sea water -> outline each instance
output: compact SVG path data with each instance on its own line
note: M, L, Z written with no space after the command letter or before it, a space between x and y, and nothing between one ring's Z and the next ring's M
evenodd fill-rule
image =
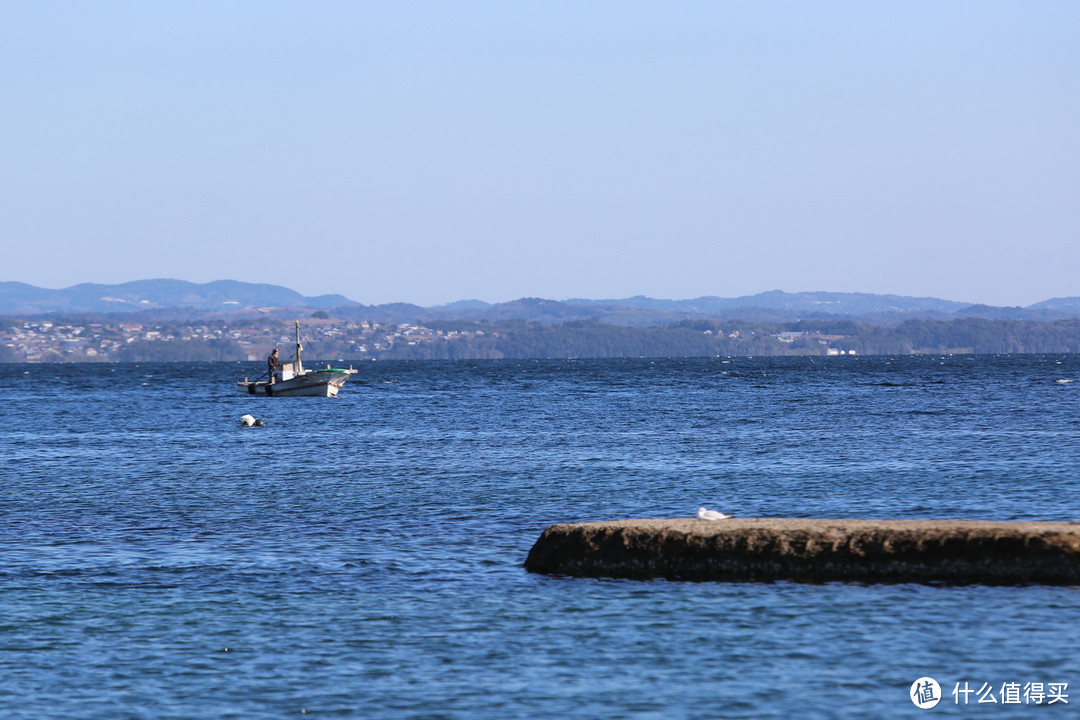
M1080 708L1080 592L1078 588L638 581L540 576L522 569L528 550L549 523L639 517L690 517L700 505L744 517L1080 520L1080 381L1080 355L366 363L336 398L255 398L238 393L234 381L261 368L239 364L0 365L0 715L6 718L353 718L703 718L1032 717L1075 717ZM916 708L908 691L923 676L938 681L940 701L931 711ZM264 428L240 428L245 412L266 421Z

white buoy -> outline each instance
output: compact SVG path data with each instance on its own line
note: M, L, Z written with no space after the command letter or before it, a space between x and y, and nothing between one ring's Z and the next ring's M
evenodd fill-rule
M251 414L245 414L240 417L240 424L244 427L251 427L256 424L256 420Z
M732 518L733 515L721 513L716 511L706 509L705 507L699 507L697 514L697 518L708 520L720 520Z

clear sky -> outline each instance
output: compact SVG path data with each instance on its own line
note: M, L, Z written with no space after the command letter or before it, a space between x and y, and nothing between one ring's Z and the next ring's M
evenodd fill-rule
M311 295L336 292L363 303L410 302L428 306L471 297L496 302L518 298L731 297L775 289L889 293L1021 306L1080 292L1080 5L1064 1L677 2L523 0L490 2L236 1L0 2L0 278L52 288L153 278L269 282Z

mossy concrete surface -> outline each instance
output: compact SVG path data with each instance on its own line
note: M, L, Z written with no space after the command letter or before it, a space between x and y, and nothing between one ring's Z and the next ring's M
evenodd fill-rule
M529 553L525 565L530 572L595 577L660 578L684 580L825 582L836 581L903 583L1080 585L1080 522L994 522L990 521L742 518L711 521L694 518L638 519L554 525L546 529Z

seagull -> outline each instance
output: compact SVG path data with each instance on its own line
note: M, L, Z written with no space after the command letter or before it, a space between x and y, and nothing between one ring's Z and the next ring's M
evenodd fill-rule
M709 510L704 507L700 507L697 512L697 517L701 519L710 520L719 520L728 519L734 516L730 514L726 514L712 510Z

